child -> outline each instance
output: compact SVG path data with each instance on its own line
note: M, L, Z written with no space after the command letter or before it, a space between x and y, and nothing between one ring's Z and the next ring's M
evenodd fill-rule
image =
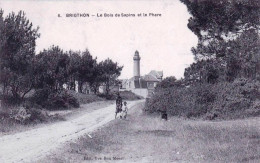
M122 106L122 111L120 117L121 118L127 119L126 118L128 109L127 104L127 103L125 100L123 107Z

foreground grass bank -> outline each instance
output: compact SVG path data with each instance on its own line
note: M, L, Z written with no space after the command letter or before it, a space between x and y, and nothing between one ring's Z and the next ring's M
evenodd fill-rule
M195 121L169 117L170 121L163 121L157 116L144 115L141 111L145 104L140 104L130 109L130 113L127 120L116 119L94 133L87 134L79 139L75 142L70 142L58 151L54 152L41 161L46 162L104 162L106 161L111 162L169 162L255 162L260 161L260 142L259 117L255 118L240 120L212 122L199 120Z

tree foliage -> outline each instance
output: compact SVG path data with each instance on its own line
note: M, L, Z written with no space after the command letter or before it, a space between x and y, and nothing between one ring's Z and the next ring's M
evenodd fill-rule
M68 53L69 58L69 62L67 66L67 68L68 80L66 84L67 84L67 89L76 91L76 81L77 81L79 77L79 73L78 71L80 67L81 63L81 60L80 51L75 52L71 50Z
M82 53L80 65L78 71L78 83L79 87L78 91L82 93L82 88L83 84L87 82L89 83L93 81L95 77L94 75L95 75L94 73L96 66L95 67L97 60L96 62L96 58L93 58L89 51L87 49Z
M167 77L164 79L159 83L158 84L156 87L157 89L162 88L167 88L176 86L176 83L177 79L173 76L169 76L171 77Z
M200 40L207 39L205 40L215 39L220 40L224 40L226 36L232 35L233 34L238 35L242 32L250 29L259 30L259 25L260 21L259 18L260 10L260 6L259 1L255 0L223 0L219 1L207 0L196 1L186 0L180 0L187 6L189 13L193 16L189 20L188 27L197 35Z
M186 5L191 16L188 23L188 27L198 38L198 42L197 46L192 48L192 52L196 61L185 69L184 78L181 82L186 87L171 87L171 85L166 85L167 87L163 89L158 89L152 98L147 101L148 111L153 112L164 109L169 113L173 115L189 117L201 117L212 120L218 118L222 119L239 118L251 116L259 116L260 112L259 98L260 76L259 72L260 66L260 46L259 42L260 18L259 20L260 10L260 1L256 0L222 0L218 1L214 0L179 0Z
M36 56L35 73L36 73L35 78L35 87L38 89L45 89L52 90L56 92L63 89L63 85L67 80L68 75L67 74L67 67L69 64L69 57L57 46L53 46L47 50L44 50L41 52Z
M36 39L40 36L38 32L38 28L33 28L32 24L26 17L25 13L21 11L17 14L13 13L8 14L4 19L3 14L3 10L0 10L0 73L1 79L0 77L0 82L3 86L3 93L6 97L11 93L15 101L19 101L22 98L33 88L33 84L31 78L31 70L32 70L31 66L32 60L35 55L35 48L36 44L35 43Z
M117 62L113 62L112 60L108 58L107 60L101 61L99 66L101 74L101 80L104 81L104 84L106 88L106 94L109 94L110 90L110 86L113 85L118 84L119 81L117 79L120 75L123 68L123 66L119 66Z
M99 63L97 62L97 58L94 58L87 49L83 52L70 50L69 52L65 52L59 47L54 45L47 49L42 50L39 54L35 54L36 39L41 35L37 32L39 28L34 28L31 22L26 18L25 13L21 11L17 14L13 13L8 14L6 17L3 16L4 12L0 9L0 85L3 89L4 102L6 97L10 97L18 103L24 100L25 95L33 89L35 91L33 100L40 102L44 100L48 102L54 101L61 106L67 106L67 104L77 104L74 98L72 98L64 92L64 86L66 85L68 90L76 90L76 84L77 82L79 92L83 93L83 85L86 84L90 86L96 94L99 86L103 84L107 85L107 93L109 93L109 86L116 83L117 79L120 74L123 67L118 66L118 63L108 59Z
M219 72L225 72L221 78L231 81L238 77L243 77L256 79L259 75L256 70L259 68L259 39L260 21L259 17L260 13L260 7L259 2L255 0L251 1L244 0L234 1L227 0L217 1L208 0L200 1L181 0L187 7L189 12L192 16L189 20L188 26L197 36L199 40L197 47L193 48L192 49L196 62L187 69L186 76L191 76L187 74L197 74L201 77L203 71L207 70L206 74L215 74L219 75ZM212 64L211 69L205 61ZM210 81L206 79L203 81Z

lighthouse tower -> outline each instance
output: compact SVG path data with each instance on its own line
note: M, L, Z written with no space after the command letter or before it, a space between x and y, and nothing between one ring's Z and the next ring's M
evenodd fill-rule
M139 52L137 51L135 51L135 54L133 58L134 62L134 69L133 73L134 71L134 76L135 78L139 78L140 76L140 59L141 59L139 55Z

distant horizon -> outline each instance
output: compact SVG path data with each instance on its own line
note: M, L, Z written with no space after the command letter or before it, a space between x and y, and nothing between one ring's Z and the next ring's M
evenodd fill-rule
M178 0L174 1L130 1L103 1L99 2L89 1L11 1L0 1L0 5L3 10L5 16L11 12L17 12L21 10L25 12L26 16L36 29L38 25L41 36L36 41L36 54L45 49L47 49L53 45L58 46L65 51L73 50L74 51L83 51L87 48L93 57L96 57L99 62L108 58L112 59L114 62L118 62L120 66L124 66L119 79L130 79L133 75L133 57L136 50L139 51L141 58L141 76L148 74L151 70L163 71L165 77L170 76L174 76L178 79L183 78L184 69L194 62L193 56L190 49L197 44L197 38L187 27L188 20L190 16L185 5ZM146 12L149 17L143 17ZM75 14L70 17L66 14ZM142 18L137 15L142 13ZM122 17L116 17L116 14Z

